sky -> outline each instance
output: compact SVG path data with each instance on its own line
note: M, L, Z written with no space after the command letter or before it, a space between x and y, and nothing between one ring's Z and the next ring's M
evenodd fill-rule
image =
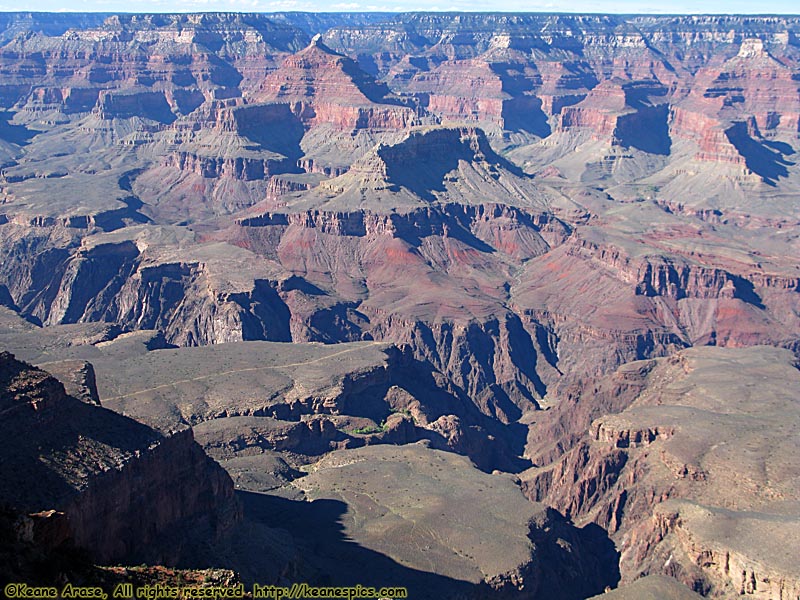
M484 0L39 0L34 3L29 0L0 0L0 11L107 12L212 12L220 11L251 12L301 11L319 12L378 11L395 12L420 10L435 11L504 11L527 12L661 13L678 14L689 13L786 14L800 14L797 0L767 0L760 2L749 0L670 0L572 0L568 2L549 0L503 0L492 2Z

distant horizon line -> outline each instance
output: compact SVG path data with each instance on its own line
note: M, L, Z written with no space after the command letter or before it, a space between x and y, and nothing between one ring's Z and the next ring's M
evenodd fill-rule
M800 13L706 13L678 12L672 13L648 12L544 11L495 10L491 11L475 10L436 10L418 9L394 11L370 10L325 10L319 11L297 10L255 11L214 10L132 11L110 11L62 9L48 11L26 10L0 10L0 14L60 15L67 14L128 15L171 15L184 14L188 15L219 14L265 15L276 14L305 14L328 15L346 14L395 15L421 13L429 14L452 15L469 14L492 15L499 14L532 15L627 16L666 17L800 17Z

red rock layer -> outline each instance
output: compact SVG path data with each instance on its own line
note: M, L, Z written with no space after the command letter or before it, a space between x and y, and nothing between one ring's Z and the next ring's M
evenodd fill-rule
M256 102L288 103L294 115L308 126L324 123L331 123L342 129L404 129L419 121L415 111L395 100L392 105L384 103L390 91L362 71L352 59L335 53L316 37L309 46L302 51L285 59L280 68L268 75L252 98Z

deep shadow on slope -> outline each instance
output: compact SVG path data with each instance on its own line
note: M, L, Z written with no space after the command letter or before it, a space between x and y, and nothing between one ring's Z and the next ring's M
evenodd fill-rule
M423 139L420 135L412 136L401 144L379 148L378 155L385 161L387 178L391 182L406 188L418 196L430 202L436 201L433 192L443 193L446 189L444 182L445 175L457 169L460 161L471 162L473 158L472 153L468 147L461 143L457 132L452 130L444 130L430 133Z
M348 539L343 529L341 518L347 510L346 504L337 500L320 499L310 502L290 500L271 495L240 491L236 493L244 506L245 520L269 527L288 530L300 544L301 560L318 574L313 581L308 581L309 585L326 586L354 586L358 584L377 587L408 587L410 599L435 599L480 597L481 586L443 576L406 567L384 555L364 547ZM246 584L253 575L242 569L241 574Z
M14 114L7 111L0 111L0 140L5 140L14 144L21 145L26 145L38 132L28 129L22 125L11 124L10 121Z
M67 581L82 585L95 585L96 570L87 553L66 544L51 550L24 538L20 531L20 521L24 515L5 504L0 504L0 589L5 589L6 585L11 583L24 582L34 587L55 585Z
M747 168L763 178L767 184L774 186L779 178L788 176L788 167L794 164L784 158L784 154L792 154L793 152L787 144L763 144L750 136L746 122L737 122L724 133L740 154L744 157Z
M362 93L372 102L378 104L384 104L402 106L407 105L398 98L392 97L390 88L383 82L378 81L370 74L362 69L358 63L349 58L345 57L340 68L347 74Z
M669 111L668 104L656 106L647 106L640 108L637 112L620 116L614 134L619 143L626 147L632 147L651 154L666 156L670 154L672 141L670 136L668 123Z
M504 102L501 113L504 129L515 132L528 132L542 138L548 137L552 132L546 114L542 109L542 102L540 98L532 96L520 96Z
M445 182L452 172L457 170L461 161L470 164L484 161L488 164L520 177L526 177L520 168L494 152L481 129L474 128L444 128L427 131L414 132L402 142L389 146L380 146L376 153L385 163L387 181L405 188L426 201L433 202L436 198L433 192L443 193L447 190Z
M531 527L531 537L540 551L542 579L536 599L546 600L586 598L595 594L600 594L608 587L615 588L619 583L621 578L619 566L620 554L604 529L594 523L590 523L580 529L574 526L553 509L547 510L558 516L552 520L553 526L541 528ZM581 573L575 573L576 557L580 565Z
M203 452L187 428L166 437L147 426L98 405L86 403L67 394L62 383L45 372L17 360L9 353L0 351L0 434L6 443L0 452L0 504L11 507L21 514L37 517L41 522L30 526L29 539L47 550L68 542L87 551L96 563L117 563L121 561L174 564L194 554L195 539L215 540L237 521L241 512L233 497L233 484L226 472ZM59 516L47 521L49 510L60 511Z
M406 587L413 600L500 598L563 600L579 600L603 591L606 585L615 586L619 581L618 554L605 532L594 524L577 530L553 511L548 510L551 526L533 522L530 535L537 547L538 569L541 579L537 590L494 592L485 583L477 584L403 566L387 556L359 545L347 537L341 522L348 506L339 500L321 499L310 502L291 500L267 494L240 491L236 493L243 506L246 521L262 527L287 529L297 541L304 566L317 573L316 578L308 583L319 586L341 586ZM246 583L254 576L238 565L225 566L238 569ZM575 572L575 552L580 560L582 573Z
M239 134L256 143L265 150L281 154L294 162L305 154L299 144L306 133L303 124L286 103L272 103L268 104L245 105L234 110L234 116ZM298 168L292 172L299 172Z
M149 427L122 415L83 402L65 394L61 383L39 371L33 371L27 364L14 360L13 355L3 352L0 356L0 413L3 417L1 431L10 443L3 450L0 462L3 488L0 492L0 501L26 509L57 506L78 493L75 482L68 479L60 465L54 464L48 457L69 456L69 452L82 440L103 445L122 454L131 454L156 442L161 436ZM12 390L8 387L20 377L24 377L33 372L26 389ZM37 402L36 408L32 413L27 403Z

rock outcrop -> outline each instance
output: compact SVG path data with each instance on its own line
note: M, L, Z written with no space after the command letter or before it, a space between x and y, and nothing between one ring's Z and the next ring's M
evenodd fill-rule
M48 550L69 543L89 553L95 562L148 561L175 563L192 559L192 535L219 537L235 524L240 514L229 476L200 449L188 429L164 436L141 424L96 405L86 403L67 395L62 384L45 372L18 361L9 353L0 354L1 391L4 437L13 441L13 447L3 451L3 503L28 516L25 538Z
M614 583L614 571L605 561L614 557L600 544L592 547L590 532L575 529L553 511L526 501L507 475L481 473L460 457L428 449L418 444L404 447L380 446L344 451L323 459L314 466L314 472L292 483L316 504L340 505L348 510L342 522L343 533L364 548L380 552L405 567L422 573L434 565L442 580L431 579L429 589L417 589L418 581L410 574L409 585L420 598L453 593L440 588L449 580L463 597L538 597L544 590L552 598L577 598L602 590L607 583ZM357 554L351 549L340 556L337 579L345 580L358 570ZM396 576L398 568L388 564L380 575L388 580ZM321 544L330 544L322 533Z
M727 598L741 593L769 599L797 595L798 577L789 557L796 553L797 518L791 507L795 484L791 435L798 414L793 390L800 380L793 355L783 350L759 347L736 350L708 348L686 350L670 358L629 364L595 391L608 397L619 390L626 399L607 406L616 413L595 418L587 434L574 447L549 464L527 471L521 478L530 498L552 504L579 523L594 522L613 533L621 553L622 581L632 581L644 574L669 574L706 597Z
M774 520L791 532L797 509L769 503L790 497L791 469L777 459L794 454L767 425L780 410L709 406L674 382L706 390L691 361L733 361L749 374L753 356L718 359L691 348L770 346L800 352L798 114L798 18L785 16L675 16L413 13L102 15L8 13L0 22L0 341L63 378L80 414L105 404L164 430L196 424L200 441L253 493L287 487L311 464L345 453L419 442L468 457L482 470L525 471L524 489L578 523L607 529L622 551L622 582L662 572L707 595L792 593L797 574L771 549L758 556L719 534L727 526L766 533ZM226 551L252 581L267 570L276 582L297 567L228 545ZM513 595L533 571L496 569L482 584ZM694 425L751 443L731 463ZM184 433L160 441L194 465ZM247 496L251 516L267 513L262 496ZM55 513L41 517L57 538L61 520ZM283 534L259 530L275 549ZM649 579L638 588L647 594L661 580ZM793 382L789 367L773 376ZM663 382L673 396L653 392Z
M287 103L296 117L308 127L324 123L332 124L341 129L405 129L419 122L419 118L415 109L402 103L399 98L392 97L388 88L363 71L355 61L332 50L322 42L321 35L316 35L309 46L300 52L285 59L279 69L268 75L251 99L256 102Z

